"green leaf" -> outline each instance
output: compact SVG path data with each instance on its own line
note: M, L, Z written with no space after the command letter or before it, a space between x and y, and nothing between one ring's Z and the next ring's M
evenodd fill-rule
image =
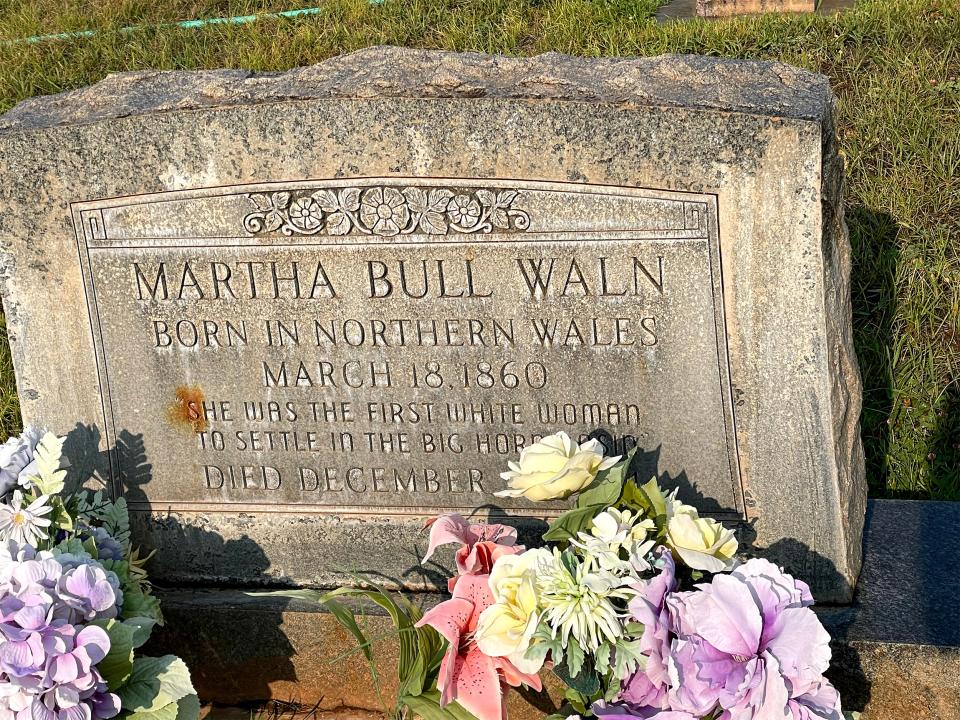
M195 693L184 697L178 701L169 703L158 710L153 712L139 711L123 716L123 720L198 720L200 714L201 706L199 699Z
M170 702L154 711L136 711L126 715L122 715L123 720L177 720L178 712L178 703L174 702Z
M123 710L137 712L142 711L151 713L162 709L165 705L173 703L190 694L195 694L186 664L177 656L167 655L162 657L141 657L134 660L132 672L127 680L117 691Z
M593 656L593 660L595 668L600 674L605 675L609 672L610 668L611 652L611 645L606 641L599 645Z
M124 586L122 616L130 618L148 618L154 620L157 625L162 625L163 621L159 601L155 596L144 593L139 587L135 588Z
M54 526L68 533L74 531L74 524L73 519L67 510L61 496L55 495L50 498L50 504L53 509L49 519L51 520ZM97 558L96 554L91 553L92 557Z
M656 514L649 499L639 487L633 479L625 483L619 503L622 506L632 510L641 512L647 517L651 519L656 519Z
M396 629L400 649L397 666L398 696L419 697L425 689L433 685L442 657L444 642L437 632L431 628L415 628L415 623L422 615L419 608L403 596L390 594L378 585L359 575L353 575L358 583L369 587L342 587L325 593L309 590L278 591L271 594L310 600L326 605L338 620L357 640L367 660L370 671L376 681L376 673L370 643L361 631L351 610L337 601L338 597L356 597L370 601L387 611Z
M422 653L417 652L413 664L408 670L405 683L405 692L412 696L419 696L426 688L424 686L426 682L427 674L427 669L426 667L427 659Z
M112 502L105 505L99 517L100 521L108 532L122 547L125 557L130 551L130 535L129 514L125 498L120 497Z
M565 698L579 715L585 715L587 711L587 699L578 691L572 688L568 688L565 694Z
M438 671L445 652L446 641L435 629L427 625L416 628L419 652L424 658L424 683L428 677L434 677Z
M477 720L474 716L455 701L442 708L440 706L440 692L434 689L418 696L402 695L400 699L400 706L406 706L416 715L426 720Z
M641 651L640 639L630 640L623 637L617 639L613 654L613 676L618 680L624 680L637 670L644 661Z
M57 495L63 490L66 471L60 469L63 446L66 438L47 432L40 440L34 452L34 460L36 461L37 475L33 477L34 485L42 495Z
M368 585L373 589L362 589L340 588L331 592L331 596L339 592L365 598L380 606L389 614L399 635L399 650L398 665L399 693L404 695L409 687L423 686L426 679L414 677L415 672L422 671L423 666L417 664L418 642L414 621L410 618L409 609L414 606L405 598L401 598L399 605L393 596L378 585L359 575L353 575L357 581Z
M110 640L110 649L105 658L98 663L97 668L106 681L110 691L116 691L131 675L134 662L134 638L137 633L137 627L111 619L109 620L95 620L91 624L102 628L107 634Z
M640 488L641 491L647 499L654 515L658 517L666 515L666 499L660 488L656 478L652 478L651 480Z
M578 507L565 513L552 522L543 537L545 541L562 542L574 537L580 532L588 529L594 517L606 508L602 505L595 505L582 508Z
M134 631L132 642L133 649L137 649L141 647L148 641L153 629L157 624L157 620L149 617L132 617L124 621L124 625L131 627Z
M568 642L565 655L565 662L568 673L572 676L577 676L580 672L584 665L585 659L583 648L576 642Z
M179 701L181 699L196 692L193 686L188 667L182 659L174 656L165 656L159 660L166 658L172 659L160 676L162 692Z
M176 720L198 720L200 714L201 706L198 696L196 694L192 694L180 699L177 704L177 711Z
M621 496L629 467L636 452L636 448L632 448L616 465L599 473L592 484L578 496L577 507L601 506L606 507L614 505Z
M532 638L531 643L524 655L526 659L536 661L541 664L545 661L548 653L552 655L552 660L557 663L561 662L564 655L562 643L559 637L554 637L546 623L541 621Z
M658 526L664 524L666 513L666 500L655 477L643 486L639 486L632 480L626 483L620 500L621 504L631 509L642 511L651 519L658 521Z
M588 658L576 675L571 674L566 662L556 664L553 669L554 674L558 676L567 686L587 696L591 696L600 690L600 681L591 661ZM567 650L568 652L576 643L569 643Z
M344 605L336 600L331 598L321 601L340 624L352 634L357 641L367 661L372 661L373 657L369 642L359 627L352 611Z

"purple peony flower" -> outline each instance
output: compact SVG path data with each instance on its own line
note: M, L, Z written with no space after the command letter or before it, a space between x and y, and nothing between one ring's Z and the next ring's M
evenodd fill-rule
M835 688L827 681L823 680L816 688L798 697L790 699L788 705L792 714L792 720L818 720L838 718L842 716L840 697Z
M661 568L661 572L652 579L640 582L633 587L641 593L630 602L629 609L634 619L645 626L640 641L641 654L646 658L645 665L623 683L619 699L637 708L644 707L663 710L668 709L667 692L669 688L668 660L671 647L670 618L665 601L668 595L676 589L675 566L671 551L661 545L654 552L656 559L655 566Z
M841 714L835 691L823 677L830 660L829 636L809 606L813 602L808 587L767 561L755 558L731 573L716 575L710 584L700 585L698 591L675 594L666 599L677 639L673 642L669 661L670 685L669 707L699 716L710 714L719 704L724 720L756 720L767 717L792 717L802 720L840 720Z
M103 568L93 561L65 569L50 552L39 552L30 546L11 543L0 549L0 720L105 720L119 714L119 698L109 692L97 666L110 650L109 636L100 627L81 624L86 620L114 617L117 613L115 594Z
M700 718L683 711L665 710L653 708L630 708L626 706L617 704L608 704L601 700L592 705L591 709L598 718L637 718L641 720L700 720Z
M27 487L29 475L35 472L34 452L43 434L40 430L28 426L19 437L10 437L0 448L0 498L5 496L18 486Z

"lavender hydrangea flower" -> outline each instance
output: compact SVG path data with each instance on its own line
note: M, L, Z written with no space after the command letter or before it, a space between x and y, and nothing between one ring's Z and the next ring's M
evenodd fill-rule
M85 526L80 528L80 535L83 537L92 537L96 546L99 559L104 560L123 560L124 554L121 544L114 538L109 533L104 527L89 527Z
M80 550L73 552L61 552L58 548L54 548L53 553L56 560L62 567L65 575L69 575L72 570L85 566L94 567L101 572L112 589L116 607L123 607L123 596L121 588L121 581L115 572L106 569L86 551ZM85 608L77 607L77 611L89 611ZM111 615L99 615L95 617L114 617Z
M80 619L88 621L99 618L111 618L116 616L116 593L108 578L105 570L97 564L85 564L70 570L58 579L57 592L63 605L73 611L66 613L71 620Z
M4 497L17 486L28 487L29 483L28 477L35 472L34 452L44 432L32 427L27 427L19 437L10 437L0 448L0 498Z
M753 720L760 717L793 717L799 720L841 720L839 697L823 676L830 659L829 636L811 609L812 599L809 588L764 559L752 559L732 573L716 575L710 584L700 585L698 591L674 594L666 600L677 638L672 644L669 666L671 685L669 701L672 709L685 711L699 717L722 707L724 720Z
M110 641L105 631L97 626L80 624L76 622L117 615L115 596L104 569L94 561L66 569L52 553L11 542L0 548L0 708L0 720L105 720L119 714L119 698L108 691L106 683L96 666L109 653Z

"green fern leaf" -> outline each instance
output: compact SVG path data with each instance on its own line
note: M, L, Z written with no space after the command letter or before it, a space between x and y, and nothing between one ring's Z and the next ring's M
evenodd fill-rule
M52 433L48 432L41 439L34 453L37 469L37 475L33 477L34 484L41 495L57 495L63 490L66 471L61 469L62 450L65 438L59 437Z

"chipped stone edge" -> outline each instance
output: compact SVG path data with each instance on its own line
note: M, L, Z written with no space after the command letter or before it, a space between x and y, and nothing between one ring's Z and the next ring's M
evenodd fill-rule
M0 135L70 125L88 124L154 113L324 99L365 100L392 98L429 99L486 99L579 102L634 106L684 108L827 122L833 97L827 77L778 62L726 59L706 56L669 54L655 57L580 58L552 52L529 58L377 46L327 60L322 63L281 72L255 72L246 70L148 71L114 73L92 86L22 101L0 119Z

